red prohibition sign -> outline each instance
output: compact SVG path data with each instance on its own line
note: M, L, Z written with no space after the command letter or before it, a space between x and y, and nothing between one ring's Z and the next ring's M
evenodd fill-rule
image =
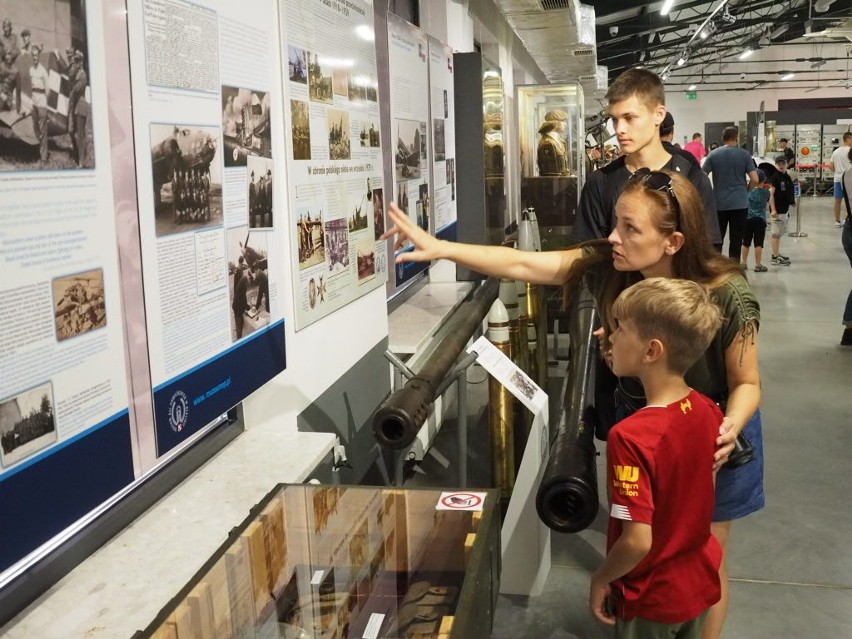
M482 503L482 499L479 495L464 493L453 493L441 499L441 502L445 507L453 509L465 509L474 508L478 506Z

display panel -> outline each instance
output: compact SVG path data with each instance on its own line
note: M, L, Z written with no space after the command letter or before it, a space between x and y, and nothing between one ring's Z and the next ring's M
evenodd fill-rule
M333 3L316 0L285 0L282 4L281 21L286 47L285 108L289 133L288 160L292 284L297 330L305 327L385 283L387 275L387 244L378 240L385 230L385 203L390 194L385 187L382 172L378 90L372 7L360 0Z
M457 215L456 194L455 110L454 71L453 52L451 48L430 35L428 39L429 51L429 82L431 101L431 146L432 180L429 201L424 207L427 211L431 209L434 213L434 228L436 236L442 239L455 240Z
M393 201L416 224L425 230L434 232L429 196L430 174L428 130L430 126L428 56L427 35L414 26L392 14L387 14L390 103L390 136L393 141ZM428 263L411 262L396 264L395 285L398 288L428 268ZM396 253L413 250L410 242Z
M178 595L138 637L285 637L293 639L320 637L343 639L367 637L472 639L489 637L499 570L499 525L496 492L443 493L439 490L407 490L341 486L293 485L276 487Z
M99 3L80 0L35 0L26 3L0 0L0 16L8 19L0 91L0 254L4 266L0 290L0 502L3 506L0 530L0 573L130 483L134 473L128 410L127 375L113 205L104 39Z
M283 282L286 236L281 194L271 186L279 176L281 106L278 101L276 6L273 0L248 0L237 5L223 0L146 0L128 4L133 110L142 257L150 367L154 398L157 455L163 454L186 440L284 368Z

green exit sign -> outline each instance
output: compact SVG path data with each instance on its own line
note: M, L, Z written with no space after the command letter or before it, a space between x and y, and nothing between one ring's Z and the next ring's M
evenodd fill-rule
M696 91L689 91L687 92L686 93L686 98L690 100L697 100L698 96Z

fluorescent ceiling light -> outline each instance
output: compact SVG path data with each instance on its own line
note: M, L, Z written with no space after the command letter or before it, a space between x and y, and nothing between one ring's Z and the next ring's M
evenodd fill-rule
M688 87L687 91L692 91L696 90L697 86L698 85L692 84Z
M769 38L774 39L779 37L785 33L789 30L789 24L786 23L779 26L769 33Z
M706 29L702 29L704 30L701 30L700 35L701 39L705 40L708 38L709 34Z
M739 56L739 60L743 60L749 57L753 54L753 50L749 48L746 48Z
M822 59L812 63L811 66L812 69L815 69L825 65L826 64L826 60Z
M795 73L789 72L781 76L780 80L784 81L792 79L795 75Z
M677 64L679 66L683 66L686 62L685 56L684 58L683 56L678 59Z
M674 0L665 0L665 1L660 11L661 16L662 15L667 15L670 11L672 8L674 4Z

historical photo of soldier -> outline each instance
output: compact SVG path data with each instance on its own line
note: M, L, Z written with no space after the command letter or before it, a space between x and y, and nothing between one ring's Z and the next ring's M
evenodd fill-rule
M446 175L446 181L450 189L450 197L451 201L455 201L455 179L454 162L454 158L449 158L445 161Z
M347 218L339 218L325 222L325 237L327 262L329 271L335 273L347 269L350 263L349 244L349 231Z
M375 121L362 121L360 124L360 135L359 133L361 147L370 148L376 148L380 147L380 138L379 129Z
M419 185L418 191L417 210L417 224L425 230L429 231L430 206L430 202L428 184L424 183Z
M293 154L293 160L311 160L311 139L310 128L309 105L307 102L298 100L290 100L291 112L291 130Z
M223 225L221 165L217 157L218 147L218 129L213 127L173 124L151 124L152 172L156 235L160 237L180 232Z
M307 55L304 49L288 45L288 73L290 81L302 84L307 84Z
M299 269L303 270L321 263L325 262L325 230L322 209L319 205L311 203L296 206L296 236L298 244L298 251Z
M358 278L359 284L374 277L376 272L375 255L375 241L370 238L360 241L357 245L357 260Z
M327 103L333 102L332 71L330 66L325 62L321 62L317 53L307 53L308 61L308 75L309 97L311 101Z
M103 269L97 269L57 278L52 281L52 291L54 303L55 327L57 340L61 341L106 326L107 322L105 302Z
M246 166L248 156L272 157L271 134L270 93L243 88L222 86L221 92L222 102L222 132L224 147L224 163L226 167Z
M567 114L561 110L551 110L544 115L544 123L537 129L540 136L537 148L537 163L540 176L556 176L569 174L569 164L568 147L565 135L567 128Z
M446 149L445 140L445 119L433 119L433 133L434 155L434 162L441 162L445 160Z
M385 221L383 195L383 189L379 188L380 189L373 189L372 196L372 200L374 223L374 240L378 242L385 229Z
M351 160L350 119L349 112L335 109L327 109L327 116L329 152L330 160Z
M0 171L31 170L92 169L95 165L91 111L91 94L85 0L41 0L38 5L14 0L0 0L0 15L3 19L0 28Z
M251 334L270 323L270 306L267 257L268 251L267 234L254 232L244 226L227 229L227 253L229 288L231 338L233 342Z
M269 229L273 227L273 161L268 158L249 156L247 167L247 194L249 227L253 229Z
M397 143L395 158L395 176L397 181L413 179L419 179L421 171L420 165L421 155L421 149L425 150L425 141L423 137L425 130L425 122L402 119L396 119L395 124Z
M7 468L19 461L36 453L57 441L57 437L52 382L47 382L0 401L0 461L3 467Z

